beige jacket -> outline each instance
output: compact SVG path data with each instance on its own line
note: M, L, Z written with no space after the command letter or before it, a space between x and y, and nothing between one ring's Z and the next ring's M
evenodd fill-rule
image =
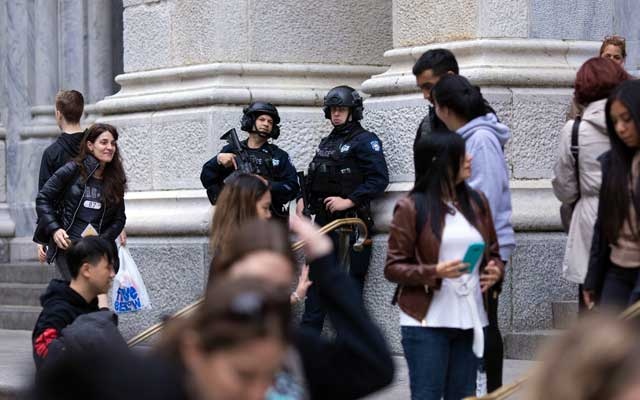
M597 214L599 193L601 184L601 166L597 158L611 148L605 122L605 110L606 98L589 104L584 110L578 136L579 152L580 198L576 205L571 221L563 263L563 275L565 279L582 285L587 271L594 226ZM573 156L570 151L571 141L571 134L574 121L572 120L566 123L560 134L558 158L554 167L554 176L552 183L555 196L563 203L572 203L579 197Z

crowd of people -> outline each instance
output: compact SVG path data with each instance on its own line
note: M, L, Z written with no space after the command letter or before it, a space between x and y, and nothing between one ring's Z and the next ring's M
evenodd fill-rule
M223 136L230 142L202 167L201 181L215 210L210 228L211 263L202 306L188 316L170 320L159 338L144 355L130 350L117 330L117 316L109 309L106 294L119 266L116 244L126 246L124 193L127 185L115 126L97 123L82 132L80 125L84 102L79 91L61 91L56 97L56 118L63 133L43 154L36 207L37 225L34 236L40 260L55 264L62 278L52 281L41 299L43 308L33 332L33 353L37 368L34 398L113 398L120 395L174 399L358 399L391 383L395 368L386 339L363 305L364 284L371 259L372 241L359 229L343 229L324 234L317 227L342 218L359 217L371 232L375 225L371 202L384 193L390 178L380 137L363 127L363 99L354 88L338 85L326 94L322 111L334 128L320 142L305 175L297 172L288 154L271 142L280 136L280 116L275 105L257 101L244 108L239 126L249 137L240 142L234 129ZM401 341L408 367L412 399L459 399L502 387L503 345L497 314L501 283L515 245L508 168L504 150L512 135L479 89L461 75L455 55L445 48L426 51L413 66L416 82L431 107L418 127L413 146L415 182L412 190L397 202L390 225L384 277L397 286L392 302L398 306ZM598 56L585 62L577 71L572 116L561 132L552 188L562 204L569 237L563 263L563 277L580 285L581 313L594 307L619 310L640 299L640 84L623 69L626 54L623 38L607 37ZM615 384L605 388L613 393L628 393L619 389L639 373L638 363L621 354L634 347L611 344L622 353L607 367L630 366ZM549 352L548 363L562 365L572 357L558 358L560 352L582 351L589 344L568 336L567 343ZM532 399L599 398L610 397L569 397L549 387L531 392ZM305 303L300 323L293 323L292 304ZM635 331L625 325L615 329L630 343ZM542 387L558 378L540 373L537 382ZM323 335L325 315L330 319L333 334ZM304 241L301 252L292 251L292 238ZM61 378L70 374L76 378L71 386Z

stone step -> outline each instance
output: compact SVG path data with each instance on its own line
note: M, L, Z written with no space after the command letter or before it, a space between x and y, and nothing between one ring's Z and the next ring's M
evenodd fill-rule
M32 358L31 341L31 330L0 330L0 400L15 400L19 398L27 398L22 394L31 380L34 372L34 363Z
M54 265L34 263L14 263L10 264L0 264L0 283L19 283L42 284L47 284L52 279L58 277L58 273Z
M506 359L525 360L535 360L541 345L550 339L562 333L562 330L552 329L554 330L537 330L526 332L511 332L504 336L504 356Z
M32 330L39 315L42 307L28 306L0 305L0 329L17 330Z
M0 304L5 305L16 305L35 306L39 306L40 302L39 300L41 295L45 290L47 286L46 284L23 283L6 283L0 282Z
M559 301L557 302L552 302L552 313L553 329L566 329L573 325L576 322L578 314L578 301Z

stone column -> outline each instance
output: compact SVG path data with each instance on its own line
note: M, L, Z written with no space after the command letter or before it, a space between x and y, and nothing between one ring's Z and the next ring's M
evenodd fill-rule
M33 43L30 32L33 27L34 15L33 2L6 2L0 11L5 19L3 45L4 49L2 62L4 71L1 77L4 82L4 96L6 100L5 135L6 157L7 203L9 204L11 216L16 226L16 234L25 236L33 232L33 227L30 222L33 209L32 203L33 199L24 195L28 180L23 171L28 171L29 162L20 151L20 131L22 127L30 118L30 108L34 93L29 87L32 74L33 59L30 57L33 53Z
M58 89L59 81L59 72L58 65L60 56L58 46L58 1L35 0L31 2L33 9L33 25L31 26L33 43L32 52L27 56L32 60L28 86L33 95L30 110L31 119L28 124L23 125L20 133L19 152L22 161L19 173L21 182L20 198L23 204L34 200L37 193L37 184L39 168L39 156L46 147L59 132L55 120L53 102ZM25 211L26 218L22 218L21 229L32 230L34 222L34 213ZM27 204L22 208L30 208Z
M113 49L111 44L112 34L111 28L113 19L111 1L89 1L87 4L87 12L88 20L87 24L88 36L87 51L88 49L88 61L87 66L88 80L87 95L85 101L92 104L113 93L113 69L112 60L113 54L120 49Z
M10 258L10 250L9 241L15 232L15 223L10 213L8 201L7 178L7 133L6 126L8 119L7 83L5 79L1 79L1 77L8 75L9 71L7 64L1 61L6 59L9 50L8 45L9 30L8 23L9 19L8 14L8 7L0 7L0 262L8 262Z
M196 0L170 1L124 0L124 74L116 78L122 91L98 103L101 120L115 124L122 134L119 141L128 174L130 192L127 196L127 231L133 237L130 248L151 289L155 310L142 321L125 321L126 333L132 333L162 314L174 310L201 294L208 268L207 229L210 218L210 206L199 180L202 165L222 147L221 134L231 127L239 127L242 107L255 100L274 102L280 111L282 133L276 144L288 151L299 170L306 167L321 136L328 134L330 127L320 109L325 92L337 84L347 84L357 87L371 75L384 72L383 50L391 46L391 4L384 0L325 1L322 5L310 0L251 1L247 0Z
M551 309L553 302L576 299L577 288L560 277L565 238L560 231L558 204L551 190L550 180L556 156L559 131L565 122L576 70L584 60L598 54L599 41L614 28L614 14L620 10L610 1L559 2L548 0L455 0L448 3L393 0L393 48L385 52L385 60L392 65L382 74L373 76L362 85L364 91L372 96L365 101L366 118L377 121L388 155L393 183L383 215L388 215L393 199L412 186L413 172L411 145L418 124L427 111L427 103L417 89L411 68L420 55L432 48L449 48L456 56L463 74L480 86L499 116L512 129L512 137L505 151L512 182L513 222L517 232L517 249L510 261L501 302L501 323L506 333L552 328L553 324ZM513 357L523 356L517 349L527 347L518 333L507 336L507 355Z
M59 89L77 89L85 95L85 116L81 125L86 126L96 119L95 102L113 93L114 87L113 79L118 63L113 60L121 60L121 41L117 39L122 35L120 20L121 0L29 0L21 2L8 2L0 14L7 20L7 39L2 48L7 54L1 57L8 73L1 76L4 85L8 107L7 142L9 188L11 211L16 222L16 238L12 240L12 260L32 259L35 255L31 238L35 224L34 200L37 193L37 182L42 151L60 134L54 118L54 98Z
M634 0L614 0L614 27L613 32L621 35L625 37L627 41L626 43L628 56L626 62L626 69L636 75L636 77L640 76L640 31L637 22L640 18L640 9Z
M9 212L9 207L7 203L7 183L6 179L7 175L6 160L6 131L0 122L0 263L9 261L9 238L13 236L15 232L15 224L12 219Z
M34 203L37 192L39 169L42 152L59 133L55 120L53 102L59 87L59 62L64 56L58 47L60 1L32 0L25 3L29 17L28 23L22 29L29 33L26 37L28 47L24 54L29 69L29 73L20 92L31 94L29 102L14 105L28 111L26 119L16 122L10 128L18 133L17 143L10 148L17 153L18 164L10 164L10 176L16 176L17 182L10 185L16 199L12 209L16 216L16 239L12 240L11 257L13 261L21 261L25 259L33 259L36 255L32 238L36 218ZM13 65L16 61L8 58L7 63Z
M87 0L59 0L59 12L58 16L59 20L65 22L60 25L59 46L61 51L60 66L60 78L59 87L67 89L76 88L85 92L87 88L88 76L86 72L88 60L86 56L88 37L87 33L88 29L85 20L87 13Z
M58 90L58 19L51 16L58 16L58 1L36 0L34 10L34 63L35 67L34 82L34 103L37 105L48 105L52 104L55 94Z

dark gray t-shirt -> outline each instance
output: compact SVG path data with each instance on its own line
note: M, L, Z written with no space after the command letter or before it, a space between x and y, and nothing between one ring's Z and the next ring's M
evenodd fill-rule
M90 223L97 234L98 232L99 225L103 212L104 205L102 187L102 180L91 177L87 183L83 198L81 200L74 222L68 232L71 239L78 239L82 237L82 234L87 228Z

